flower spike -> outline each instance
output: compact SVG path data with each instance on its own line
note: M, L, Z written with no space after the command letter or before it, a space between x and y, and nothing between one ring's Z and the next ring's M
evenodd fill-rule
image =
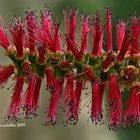
M82 15L81 27L80 32L80 37L78 38L78 9L72 9L69 11L64 11L65 32L63 37L63 30L61 30L61 23L53 21L52 12L46 8L40 12L42 13L39 20L35 12L29 9L28 10L23 21L21 17L15 17L15 23L10 23L10 30L11 36L5 33L5 30L0 23L0 44L6 52L6 56L10 58L12 64L1 66L0 64L0 88L3 88L10 78L12 77L12 82L16 81L14 88L13 88L11 100L6 116L7 119L16 120L21 117L21 108L26 119L37 116L38 107L40 106L40 92L43 79L46 79L46 89L50 94L49 104L46 111L45 125L55 125L59 115L59 109L65 113L64 124L71 124L75 125L78 121L80 112L85 106L90 108L90 119L94 125L106 123L103 102L103 97L105 92L108 92L107 101L109 104L108 112L109 118L109 129L115 131L122 127L125 128L131 125L137 125L140 121L140 54L139 50L140 22L140 18L135 15L131 17L130 26L121 20L120 19L116 26L116 38L117 39L112 38L113 31L112 27L112 14L109 8L106 9L106 18L105 25L101 26L103 22L99 12L95 13L93 24L90 24L90 16L86 15ZM125 105L123 101L127 94L125 93L126 89L130 89L130 94ZM104 29L106 29L106 41L104 41ZM87 99L89 97L82 107L83 99ZM91 91L83 92L91 87ZM113 44L116 44L117 49L114 48ZM112 43L115 39L117 43ZM25 93L23 89L26 87ZM106 87L110 90L105 90Z

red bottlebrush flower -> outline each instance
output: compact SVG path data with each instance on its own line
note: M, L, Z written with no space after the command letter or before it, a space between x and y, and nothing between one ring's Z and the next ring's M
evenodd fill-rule
M69 29L68 36L69 38L73 43L74 46L76 43L76 34L77 20L78 10L76 9L72 9L69 14L70 17L69 22ZM69 51L69 48L68 49Z
M96 56L100 55L102 53L103 41L103 33L101 25L100 15L97 13L94 18L94 24L93 28L94 26L92 38L93 38L93 47L92 54Z
M78 9L73 9L69 12L64 11L64 16L66 32L64 43L62 39L61 41L62 33L60 27L60 22L54 23L49 9L44 9L41 13L41 19L38 20L34 11L30 10L26 11L25 21L22 21L21 17L16 17L16 23L10 23L10 30L12 41L11 43L4 30L0 21L0 45L6 50L6 54L12 61L14 65L0 66L0 87L3 87L10 77L15 74L14 80L16 80L7 114L6 113L8 119L17 120L20 116L20 109L22 108L25 114L25 118L30 118L36 116L39 105L40 92L42 81L46 77L47 89L51 92L45 120L45 124L53 125L56 123L58 107L62 105L64 113L66 111L66 119L63 123L76 124L79 117L82 92L86 87L86 83L90 81L92 88L92 100L90 95L88 95L89 98L82 108L88 103L91 103L91 111L90 118L94 124L99 124L103 123L103 110L102 103L104 91L107 82L109 85L109 93L108 97L110 121L109 128L116 131L120 127L126 127L130 125L135 125L140 122L140 96L139 92L140 88L140 55L139 50L140 20L136 15L132 16L131 22L131 26L127 26L123 21L119 21L116 27L117 31L116 36L117 52L113 51L112 34L111 11L108 7L106 10L106 18L105 25L102 27L101 17L98 11L94 17L92 36L89 37L90 27L90 20L88 15L82 16L80 40L78 42L76 38L77 30L76 32L77 25L78 13ZM119 84L123 92L130 85L131 91L127 104L123 105L122 98L123 95L119 88ZM106 27L107 36L106 53L103 49L103 34ZM92 38L92 52L88 52L89 38L90 37ZM25 94L23 95L23 90L24 82L28 83ZM66 44L66 49L64 44Z
M7 81L9 77L13 74L14 74L14 66L12 65L8 65L10 66L0 66L0 87L4 85Z
M121 21L120 20L116 27L117 31L116 35L117 41L117 50L120 51L121 49L124 38L126 29L126 25L125 22Z
M0 25L0 44L4 49L8 49L6 48L10 45L9 40L3 28L1 22Z
M25 18L27 26L27 40L26 44L32 54L36 53L35 52L35 42L36 38L35 37L37 26L37 21L35 16L34 11L28 10L26 13L26 18Z
M91 116L92 122L96 124L101 123L101 122L103 118L103 116L102 111L103 113L102 106L102 94L103 96L102 92L103 93L100 89L100 83L96 80L95 80L92 85L92 103L91 112Z
M121 49L118 55L117 60L118 62L122 62L124 58L126 53L129 49L130 44L132 43L132 39L130 37L130 32L127 30L125 33L124 40L123 40Z
M41 15L42 21L43 29L48 32L51 32L52 22L51 11L50 10L46 8L46 10L45 8L42 12L41 10Z
M50 10L46 9L42 11L41 15L42 21L42 25L40 29L39 27L37 34L38 32L37 36L38 34L37 38L41 45L42 46L44 46L48 48L52 51L54 51L53 40L51 30L52 32L52 25L51 14Z
M76 115L75 117L76 111L76 107L75 109L76 104L76 100L74 88L74 81L73 74L69 74L66 79L66 84L64 92L64 105L67 106L68 106L67 119L66 121L68 122L69 121L75 121L76 119Z
M39 105L39 102L40 90L42 82L42 78L41 80L38 76L36 79L36 81L34 93L34 106L35 112L36 112Z
M83 86L83 81L81 81L77 80L76 83L75 94L76 100L76 104L75 109L76 107L76 111L75 114L76 112L75 117L76 121L78 121L79 110L80 106L81 97Z
M42 13L42 27L43 28L39 29L38 34L39 39L38 39L40 43L44 45L53 52L60 51L61 51L62 48L61 41L60 33L59 28L60 24L54 24L52 27L51 15L50 11L47 9L45 9Z
M66 35L69 39L73 47L74 46L76 45L76 34L77 20L77 13L78 13L77 9L73 9L69 12L71 13L67 13L67 11L64 11L64 15L65 25L66 31ZM70 48L69 44L67 44L67 50L71 50L71 46Z
M112 27L111 18L111 14L112 14L110 9L108 7L106 10L107 26L107 51L112 51Z
M140 87L136 85L137 86L135 86L131 88L131 92L128 100L126 108L124 112L123 123L124 127L126 127L130 125L137 125L135 124L139 123L140 119L140 95L138 94L140 89Z
M73 42L75 45L76 33L77 21L77 17L78 13L77 15L78 11L77 9L72 9L70 12L70 17L69 30L69 37Z
M81 51L82 53L87 52L88 48L88 34L90 30L90 28L89 17L87 16L82 16L81 30Z
M26 118L28 118L32 116L32 115L35 116L36 116L36 111L38 106L37 105L38 100L39 96L39 91L41 84L40 78L39 80L35 74L32 74L30 78L29 84L27 89L25 95L23 103L23 109L24 109L26 114Z
M81 48L78 48L77 44L76 43L76 34L77 18L77 11L76 9L72 9L72 11L70 11L69 27L68 25L66 25L66 38L67 50L72 52L75 57L78 61L82 61L81 60L85 51L87 50L88 46L88 34L90 29L89 22L89 17L87 16L83 17L82 21L81 30ZM65 11L64 14L66 24L69 24L68 23L68 17L67 17L68 15Z
M68 74L68 76L66 78L66 83L64 91L64 103L65 105L70 102L69 101L69 99L70 101L72 96L74 99L75 94L74 96L74 80L73 76L75 75L72 74Z
M117 75L112 75L110 76L109 85L109 94L108 99L110 107L110 126L109 124L110 129L115 130L117 130L120 126L121 128L122 122L122 96L118 86Z
M59 99L61 95L63 84L63 80L57 79L55 79L54 86L54 90L52 90L51 95L49 107L47 111L47 115L45 119L45 124L47 125L48 124L55 125L57 116L57 109L59 101Z
M61 51L62 49L61 40L60 31L59 30L60 24L55 24L54 27L54 46L53 44L54 48L54 51Z
M54 81L55 83L54 75L54 71L53 66L52 68L51 66L47 68L45 72L46 73L47 83L47 89L49 89L53 90L54 88Z
M130 52L132 56L134 53L138 53L139 52L138 45L139 38L140 32L140 21L136 16L132 16L132 20L131 18L132 22L131 28L133 36L133 40L131 44L131 47Z
M16 17L15 19L16 23L14 24L11 23L10 28L11 35L13 40L13 42L16 48L17 53L17 57L22 58L23 56L24 41L24 28L23 23L21 17Z
M9 106L9 108L7 114L8 119L13 119L17 120L19 118L20 114L21 100L22 93L23 91L23 87L24 81L22 77L17 77L17 80L14 88L12 93L11 102Z

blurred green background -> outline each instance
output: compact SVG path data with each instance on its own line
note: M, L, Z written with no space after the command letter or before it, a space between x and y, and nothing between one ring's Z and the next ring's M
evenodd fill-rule
M31 140L140 140L140 128L137 127L124 130L120 130L116 132L110 131L108 129L108 124L100 126L95 126L90 123L87 123L88 116L86 107L80 115L79 122L76 126L70 126L64 127L62 123L62 118L65 117L63 114L59 116L58 120L58 124L54 127L48 126L44 126L43 123L46 108L48 101L49 94L45 89L45 83L43 83L41 93L41 100L40 107L37 118L30 120L25 120L23 117L19 122L26 123L26 126L21 128L0 128L0 140ZM105 7L109 7L112 9L113 17L113 32L117 22L117 20L122 19L127 20L135 11L140 16L140 0L0 0L0 14L3 18L3 22L7 25L10 20L12 20L14 15L19 15L23 16L27 8L35 9L40 10L46 6L52 10L54 19L58 19L63 23L63 9L66 8L70 9L72 7L77 7L81 16L82 13L86 13L93 17L96 10L102 11L101 12L104 17ZM11 90L6 89L11 85L11 81L9 81L7 86L3 89L0 89L0 124L5 124L4 120L3 118L6 112L8 105L10 101L10 94ZM10 63L9 59L4 55L4 51L0 48L0 64L6 64ZM115 36L115 33L112 35Z

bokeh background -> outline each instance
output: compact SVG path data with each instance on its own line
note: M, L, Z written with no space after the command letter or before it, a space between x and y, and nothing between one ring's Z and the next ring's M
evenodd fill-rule
M71 126L69 125L66 127L61 123L64 117L64 114L59 115L58 122L55 127L48 126L44 126L43 123L46 108L48 101L49 95L45 88L45 83L43 83L41 93L41 99L40 108L38 113L38 117L31 120L26 120L22 118L18 121L26 124L26 126L21 128L0 128L0 140L40 140L140 140L140 128L138 127L126 129L122 129L116 132L109 131L107 122L105 125L99 126L94 126L93 124L86 122L89 116L87 113L88 109L84 107L80 116L78 124L75 126ZM131 17L129 16L135 12L140 16L140 0L0 0L0 15L2 16L5 27L11 19L12 20L14 15L19 15L23 16L25 11L29 8L36 10L37 8L38 12L46 6L50 8L52 12L55 19L61 21L63 25L63 9L66 8L70 9L71 7L75 7L79 9L80 15L87 13L92 17L97 10L101 11L102 16L104 16L105 7L109 7L112 9L113 23L113 29L114 33L113 36L115 36L115 25L119 19L124 19L125 21ZM11 88L7 89L12 85L12 81L10 80L5 88L0 89L0 124L12 123L10 122L5 122L3 118L5 115L8 105L10 101L10 96ZM0 47L0 64L7 64L11 61L5 56L4 52ZM115 38L114 41L115 43ZM15 123L17 122L12 122Z

